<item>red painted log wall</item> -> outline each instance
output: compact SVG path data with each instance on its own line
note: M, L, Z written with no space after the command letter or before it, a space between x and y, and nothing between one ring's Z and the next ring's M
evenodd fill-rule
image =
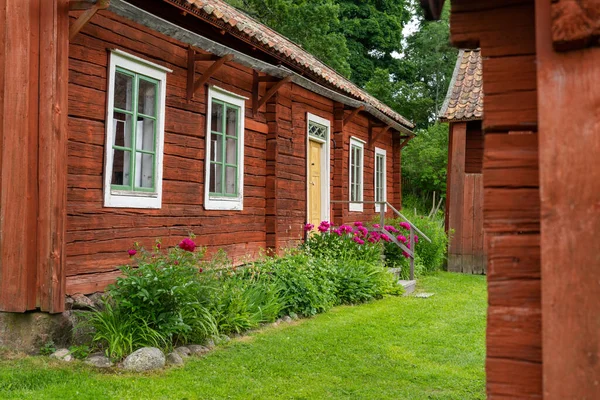
M348 199L341 186L347 186L348 137L355 136L368 141L368 117L360 114L343 129L343 134L335 134L334 102L291 83L284 84L275 96L252 117L250 101L246 105L244 211L204 211L203 204L204 185L205 89L200 89L190 103L186 102L187 45L103 10L96 15L71 42L69 53L69 131L67 237L67 293L100 291L118 275L117 267L128 262L127 251L135 241L148 247L159 237L167 247L174 245L190 232L196 233L198 244L208 247L210 253L221 247L237 262L256 255L264 248L278 249L297 244L303 237L302 227L306 219L306 111L331 120L332 128L331 173L331 199ZM107 55L107 50L117 48L173 69L167 77L163 195L163 207L157 210L103 208L102 196ZM208 82L251 99L253 70L234 63L226 63ZM394 172L399 173L399 165L393 166L392 132L388 132L379 139L376 145L387 150L388 200L395 200ZM365 201L373 198L374 149L365 146ZM341 223L357 220L370 220L374 215L374 206L365 206L365 213L349 213L336 220ZM196 69L199 74L208 66L199 62ZM267 85L260 85L262 95Z

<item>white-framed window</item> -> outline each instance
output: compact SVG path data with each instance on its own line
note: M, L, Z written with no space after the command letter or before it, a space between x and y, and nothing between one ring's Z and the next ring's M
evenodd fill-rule
M244 126L245 104L246 98L210 85L208 92L207 115L206 153L205 168L205 186L204 209L209 210L243 210L244 168Z
M166 78L167 72L173 72L164 67L119 50L111 50L110 57L108 79L108 90L106 128L106 149L104 175L104 207L161 208L162 196L162 187Z
M363 200L364 154L364 146L365 142L352 136L350 139L350 149L349 172L350 201L349 210L361 212L363 211Z
M386 155L386 150L376 147L375 149L374 178L374 201L379 202L387 201L387 183L386 166L387 162ZM375 203L375 211L380 213L380 204ZM383 210L387 210L387 205L385 205Z

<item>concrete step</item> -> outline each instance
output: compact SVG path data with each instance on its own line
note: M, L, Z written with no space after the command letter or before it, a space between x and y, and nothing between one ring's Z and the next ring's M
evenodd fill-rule
M397 284L402 285L405 291L403 296L406 296L414 292L414 291L416 287L416 280L399 280Z

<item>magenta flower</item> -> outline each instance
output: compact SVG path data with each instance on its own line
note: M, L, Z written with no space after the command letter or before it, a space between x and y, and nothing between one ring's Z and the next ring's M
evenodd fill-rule
M379 224L375 224L374 223L373 228L378 229L380 228L380 225Z
M416 235L414 235L414 242L415 244L418 243L419 239L420 238Z
M388 231L388 232L395 233L399 233L399 230L394 227L395 226L390 225L386 225L385 227L384 225L384 229Z
M359 227L363 225L362 222L358 221L356 221L355 223L354 221L354 226L357 227Z
M339 236L342 236L343 234L340 228L333 230L331 231Z
M304 231L307 232L312 231L314 227L314 225L310 223L306 223L304 226Z
M347 225L343 225L339 228L341 232L346 233L351 233L353 229L351 226Z
M365 243L364 240L363 240L357 236L356 235L353 239L353 241L360 245L363 245Z
M389 243L392 240L386 235L381 235L381 240L382 240Z
M199 268L199 273L202 273L203 272L203 268Z
M319 232L321 232L323 233L329 230L329 228L333 225L327 221L322 221L319 226L318 228Z
M410 256L407 252L403 251L403 255L405 258L409 258Z
M363 237L367 235L368 233L368 229L363 226L359 226L356 230L356 231L359 235L359 236Z
M196 247L196 245L194 241L193 241L189 238L184 238L179 244L179 248L191 252L193 252Z
M410 224L407 222L402 222L398 225L401 227L407 230L410 230Z
M398 235L397 238L397 240L403 243L407 243L407 238L403 235Z
M138 252L134 249L129 249L128 252L129 256L132 257L136 255L137 253Z

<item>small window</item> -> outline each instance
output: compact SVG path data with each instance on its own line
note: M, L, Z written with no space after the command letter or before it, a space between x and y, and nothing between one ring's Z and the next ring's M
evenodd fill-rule
M166 73L171 71L161 66L117 50L113 50L110 56L106 129L106 156L104 186L104 206L109 207L160 208L162 195L162 167L164 136L164 124Z
M350 203L349 210L363 212L363 177L364 155L364 142L361 141L355 138L351 138L350 143L350 174Z
M374 182L375 202L383 202L387 201L386 184L386 151L379 148L375 148ZM380 206L382 205L375 203L375 211L380 213ZM387 204L384 208L384 210L387 210Z
M206 144L206 169L205 210L243 210L243 205L244 121L244 112L245 98L215 87L210 87L209 90Z

